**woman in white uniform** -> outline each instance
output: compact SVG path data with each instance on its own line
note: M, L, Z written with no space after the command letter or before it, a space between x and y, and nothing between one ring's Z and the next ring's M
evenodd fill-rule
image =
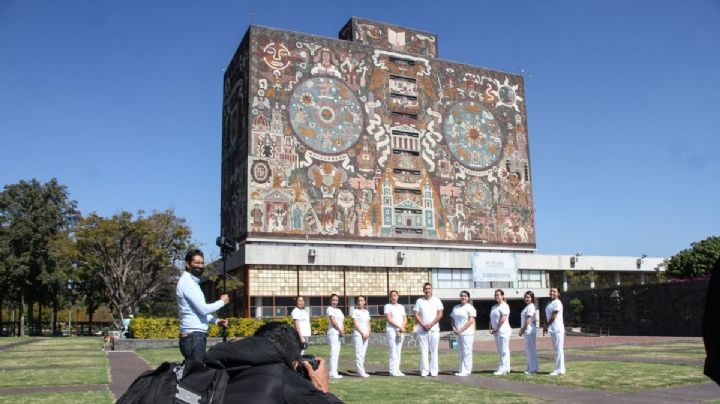
M343 378L338 372L338 363L341 345L341 339L345 336L344 327L344 315L341 310L337 308L339 301L339 296L336 294L332 294L330 298L331 306L327 307L326 312L328 319L328 329L327 333L330 350L330 360L329 377L336 379Z
M473 346L475 331L475 327L476 309L469 302L470 296L468 291L464 290L460 292L460 304L454 306L451 315L451 321L454 332L456 336L458 353L459 353L459 372L454 375L463 377L471 375L473 364Z
M399 296L397 291L392 290L389 295L390 302L384 306L384 311L386 318L386 333L388 348L388 358L389 374L393 376L406 376L400 370L401 354L407 320L406 312L404 306L398 303Z
M366 298L363 296L356 296L356 307L352 315L354 325L353 338L355 349L356 367L358 377L369 377L364 368L364 361L371 329L370 324L370 316L368 311L366 308Z
M543 329L543 335L550 332L554 355L555 363L555 367L549 376L557 376L565 374L564 352L564 333L563 310L563 305L559 299L560 293L557 288L551 288L550 291L551 302L546 307L545 311L547 322Z
M491 325L491 334L495 334L496 345L499 356L499 364L498 369L492 374L500 376L510 373L510 356L509 341L511 332L511 328L508 321L510 309L504 299L504 291L501 289L497 289L494 296L497 304L492 307L490 315Z
M306 346L311 334L311 329L309 311L305 309L304 298L301 296L297 296L295 300L297 306L291 311L291 316L293 320L294 327L300 336L303 346ZM302 350L300 354L304 354L304 350Z
M526 369L525 374L534 374L538 372L538 364L536 346L536 337L537 333L536 328L536 320L538 312L535 307L535 297L533 291L527 291L524 295L524 301L527 305L521 314L521 327L519 332L519 336L524 337L524 345L526 356Z

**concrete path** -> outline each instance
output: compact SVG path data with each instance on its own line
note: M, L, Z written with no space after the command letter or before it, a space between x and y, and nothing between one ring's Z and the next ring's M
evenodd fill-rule
M111 380L110 389L116 400L122 396L126 392L128 388L137 377L144 372L151 369L149 365L136 354L132 351L107 351L109 363Z

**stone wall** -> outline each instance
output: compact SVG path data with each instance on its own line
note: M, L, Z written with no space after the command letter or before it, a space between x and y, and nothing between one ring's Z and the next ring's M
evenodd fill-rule
M584 326L609 328L610 335L682 336L701 336L701 327L708 285L708 280L694 280L696 281L679 282L566 292L561 295L561 300L565 309L564 317L566 325L573 319L569 301L579 297L584 307L580 323ZM543 309L547 302L542 302Z

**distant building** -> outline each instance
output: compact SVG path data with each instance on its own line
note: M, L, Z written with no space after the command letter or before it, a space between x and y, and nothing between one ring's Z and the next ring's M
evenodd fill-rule
M341 305L351 307L355 295L368 295L372 313L386 303L389 290L398 290L405 305L414 301L426 280L434 283L437 296L455 301L460 289L468 289L481 307L497 287L508 289L510 298L520 297L515 290L533 289L546 297L551 271L571 270L569 258L534 256L536 242L523 77L439 59L437 35L353 17L333 39L251 25L225 73L223 112L221 235L242 241L241 250L228 258L229 267L246 285L233 299L234 315L266 317L284 315L294 296L303 295L315 314L320 315L332 292L342 296ZM514 281L477 281L482 268L472 269L474 253L506 253ZM611 267L616 271L643 271L633 263Z

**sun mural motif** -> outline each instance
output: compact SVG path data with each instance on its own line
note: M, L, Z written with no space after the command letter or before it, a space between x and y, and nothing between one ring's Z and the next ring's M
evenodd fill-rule
M445 123L446 141L451 152L460 163L470 168L477 169L487 168L495 163L502 155L503 137L499 124L491 112L478 102L468 101L455 104L449 111Z
M347 86L339 81L326 77L316 77L305 81L296 88L289 102L289 118L294 131L301 141L314 150L325 153L334 154L345 151L357 141L362 131L363 125L363 117L360 103Z

